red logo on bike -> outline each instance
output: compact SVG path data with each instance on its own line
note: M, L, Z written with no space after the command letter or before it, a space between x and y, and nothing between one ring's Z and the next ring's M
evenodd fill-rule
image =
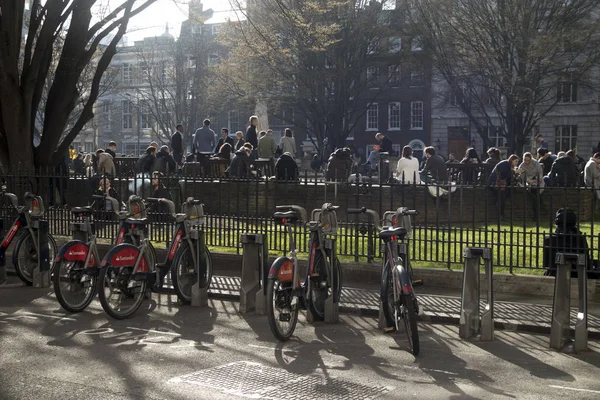
M139 254L139 250L137 248L127 247L115 253L109 261L110 265L114 267L130 267L134 266ZM148 272L148 266L143 257L139 264L138 272Z
M68 261L85 261L88 253L88 247L83 244L79 243L70 247L64 254L64 259Z
M14 237L17 231L19 230L21 223L20 221L16 221L15 223L7 234L3 242L2 243L2 247L6 247L10 244Z
M285 261L281 266L278 272L278 279L280 282L285 281L290 281L293 279L294 267L293 263L289 261Z
M176 235L175 237L169 253L169 260L173 260L175 254L179 246L181 239L182 235L182 231L180 230L179 230Z

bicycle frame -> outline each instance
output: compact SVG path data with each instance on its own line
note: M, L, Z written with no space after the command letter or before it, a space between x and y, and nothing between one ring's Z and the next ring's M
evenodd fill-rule
M9 198L18 215L11 226L0 245L0 266L6 266L6 251L17 235L18 232L22 229L27 229L33 238L35 239L36 229L32 227L32 218L27 207L25 206L19 206L17 196L11 193L2 193ZM29 193L26 193L26 198L32 200L33 207L39 207L37 198ZM36 253L39 252L37 240L32 240L35 247ZM14 254L13 258L17 256Z

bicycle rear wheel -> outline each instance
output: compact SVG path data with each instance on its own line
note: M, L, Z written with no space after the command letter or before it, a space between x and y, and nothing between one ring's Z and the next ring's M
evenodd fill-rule
M416 318L416 311L414 295L410 293L408 293L401 296L402 301L398 308L400 309L400 315L404 322L408 341L409 349L414 356L418 355L420 350L420 346L418 332L418 328Z
M38 263L38 255L34 241L38 239L32 236L29 231L25 231L19 238L15 246L13 258L15 270L20 279L27 285L29 286L33 285L33 272ZM53 270L53 264L56 256L57 250L56 242L52 236L48 233L48 244L50 268L50 274Z
M394 297L394 286L392 269L395 267L393 263L389 263L388 266L387 272L385 277L382 277L381 297L382 305L382 309L386 323L388 328L394 328L394 331L398 329L396 314L396 301Z
M268 282L267 291L267 302L266 306L270 329L274 336L280 341L286 341L293 335L298 318L298 306L292 306L293 290L293 285L291 281L282 282L275 278L270 278Z
M334 301L339 302L341 294L342 282L342 277L341 266L337 258L332 264L333 274L330 280L328 280L329 271L327 270L325 261L321 253L317 253L314 260L313 272L317 276L310 276L310 289L307 301L309 310L313 315L315 320L324 320L325 314L325 301L330 296L334 296Z
M79 312L85 309L92 301L96 293L97 277L84 274L85 265L85 261L72 261L60 260L55 266L54 274L52 276L54 291L59 304L66 310L70 312Z
M192 288L198 281L198 275L193 261L192 252L188 244L184 242L176 253L171 270L171 277L172 283L178 297L183 304L187 304L191 303L192 293ZM200 280L200 284L202 288L208 288L212 278L212 259L209 251L205 246L204 257L204 261L206 268Z

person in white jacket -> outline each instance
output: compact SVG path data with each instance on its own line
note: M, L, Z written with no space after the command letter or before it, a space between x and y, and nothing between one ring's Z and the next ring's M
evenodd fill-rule
M419 163L416 157L412 155L413 151L410 146L404 146L402 153L402 158L398 162L396 172L396 178L402 183L412 184L413 183L420 184L421 182L419 172Z

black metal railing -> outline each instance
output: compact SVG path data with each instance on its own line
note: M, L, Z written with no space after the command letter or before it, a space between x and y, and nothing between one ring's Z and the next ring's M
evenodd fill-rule
M181 204L188 196L204 201L207 216L205 226L207 244L219 250L241 252L240 234L248 231L268 235L270 251L282 253L288 248L287 237L281 227L275 224L271 217L276 205L297 204L310 211L327 201L342 206L337 216L340 222L337 242L338 254L346 260L371 262L380 258L380 243L373 223L354 216L349 218L343 210L349 207L368 207L382 213L402 206L417 210L419 214L413 222L414 232L410 242L411 256L417 266L443 266L452 268L463 264L462 251L465 246L493 247L494 254L493 264L497 268L506 268L507 272L517 272L521 269L542 269L547 266L545 242L556 229L554 219L556 210L567 206L574 211L587 244L592 264L599 264L600 234L597 225L599 210L598 190L582 187L536 189L517 186L507 187L503 190L480 185L421 185L325 182L316 174L306 174L297 181L245 180L177 175L161 178L160 183L176 204ZM50 174L24 175L13 174L5 177L7 188L22 197L23 192L36 189L46 202L51 234L69 237L70 207L90 203L92 193L100 187L101 178L59 177ZM130 178L116 177L111 179L111 186L123 203L133 192L148 198L153 192L150 178ZM167 245L171 239L171 223L163 216L149 209L151 222L150 239ZM112 242L117 229L118 220L99 212L96 216L98 236ZM307 231L299 227L296 232L298 250L306 252ZM14 218L14 213L3 200L0 207L0 218ZM501 201L505 202L503 216L500 205ZM5 220L5 229L11 224Z

